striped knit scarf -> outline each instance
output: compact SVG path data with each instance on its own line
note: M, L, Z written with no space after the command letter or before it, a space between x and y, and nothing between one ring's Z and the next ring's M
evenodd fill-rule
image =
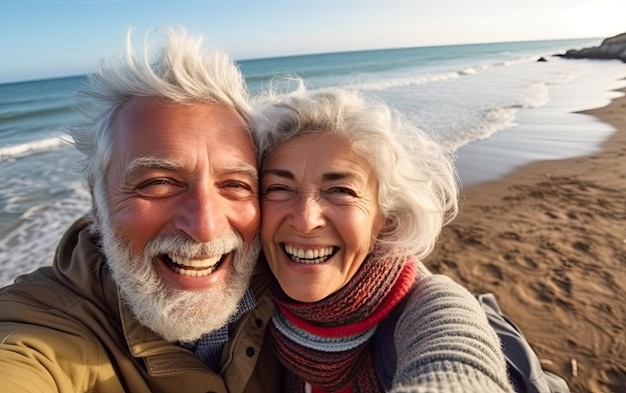
M416 262L402 259L388 260L370 255L364 262L353 278L341 289L324 299L314 303L305 303L294 301L285 294L276 282L273 289L278 311L274 316L270 328L272 340L278 357L286 369L283 391L291 393L305 392L305 382L312 386L312 392L371 393L384 392L377 377L370 349L370 342L377 327L407 294L415 281Z

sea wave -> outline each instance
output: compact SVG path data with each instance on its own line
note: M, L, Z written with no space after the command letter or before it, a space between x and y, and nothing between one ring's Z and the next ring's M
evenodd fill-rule
M72 222L87 212L90 207L90 195L83 189L76 186L74 194L67 198L49 203L32 207L21 215L10 222L0 226L0 287L10 284L17 276L27 273L41 266L50 265L59 240Z
M38 106L32 105L27 106L25 109L17 105L4 109L0 108L0 122L7 122L25 119L40 118L45 118L57 114L70 114L74 111L72 103L61 103L55 104L47 102L47 103Z
M517 114L521 107L494 107L467 117L461 126L464 130L464 133L454 132L442 132L440 136L444 138L441 141L448 150L455 151L464 146L477 141L487 139L499 132L513 127L517 125Z
M24 143L0 147L0 162L16 158L37 152L50 150L65 147L73 142L69 136L60 135L32 141Z
M353 75L352 79L342 81L338 79L336 85L348 85L349 87L368 91L381 91L401 87L408 87L453 80L466 77L473 77L487 71L500 68L509 68L524 63L533 63L537 61L537 56L531 56L503 62L492 62L462 66L457 69L433 72L423 72L388 78L380 76L365 74ZM579 76L580 72L573 70L567 70L553 80L548 82L550 84L563 84L568 83ZM317 88L321 89L333 86L322 86ZM547 91L547 90L542 93L542 101Z

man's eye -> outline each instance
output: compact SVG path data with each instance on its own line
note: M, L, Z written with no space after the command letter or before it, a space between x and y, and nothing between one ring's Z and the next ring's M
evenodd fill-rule
M171 184L171 182L165 179L152 179L150 180L140 184L137 188L142 189L153 186L166 185Z
M151 179L140 184L136 189L137 193L143 197L156 199L165 198L176 195L183 190L183 186L179 183L171 179L163 178L157 178L155 179Z
M234 181L232 182L230 182L226 183L226 187L231 188L238 189L245 189L249 190L253 188L248 184L244 182Z
M251 197L256 196L258 191L255 185L249 183L244 181L234 180L229 181L225 181L221 186L223 194L224 195L234 199L246 199Z

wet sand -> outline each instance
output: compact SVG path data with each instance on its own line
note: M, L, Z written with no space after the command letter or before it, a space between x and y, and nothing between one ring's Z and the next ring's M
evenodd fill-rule
M520 327L539 356L545 368L565 378L573 392L626 392L626 97L620 97L605 107L584 112L612 125L618 130L602 145L601 151L590 155L563 160L536 162L523 167L501 179L463 189L460 215L443 230L438 246L425 262L432 270L450 275L473 291L495 293L504 311Z

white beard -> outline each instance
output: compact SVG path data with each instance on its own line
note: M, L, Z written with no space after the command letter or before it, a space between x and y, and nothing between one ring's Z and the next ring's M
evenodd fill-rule
M198 243L183 235L157 235L150 240L141 254L133 256L127 240L118 237L111 225L107 209L100 205L98 217L100 222L99 231L102 237L103 251L122 299L128 306L139 322L170 342L179 341L193 341L227 324L230 317L234 315L249 284L261 247L258 235L251 244L246 250L241 237L233 232L223 235L209 243ZM230 253L234 253L234 262L228 273L227 279L218 284L203 290L184 290L168 287L161 280L153 263L154 258L161 254L173 254L190 257L201 255L216 255Z

